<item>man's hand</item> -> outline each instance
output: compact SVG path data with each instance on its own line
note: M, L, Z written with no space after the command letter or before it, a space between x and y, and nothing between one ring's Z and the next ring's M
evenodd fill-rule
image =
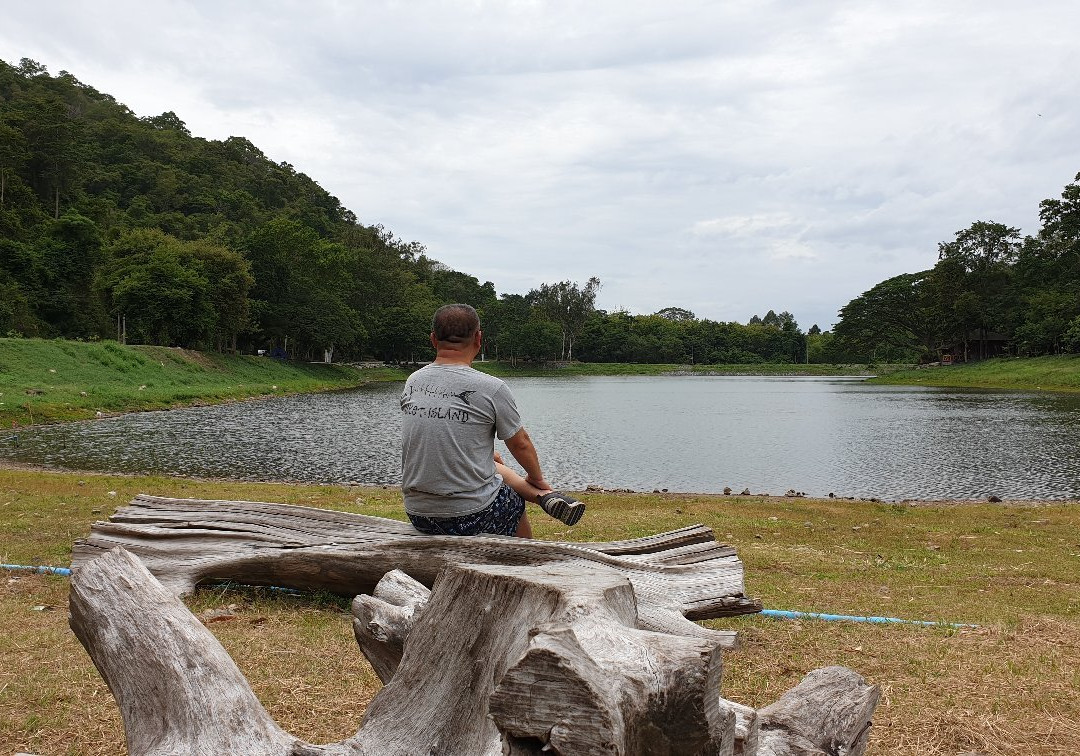
M542 476L538 479L534 478L531 475L526 477L526 482L538 489L542 495L549 492L553 489L550 485Z

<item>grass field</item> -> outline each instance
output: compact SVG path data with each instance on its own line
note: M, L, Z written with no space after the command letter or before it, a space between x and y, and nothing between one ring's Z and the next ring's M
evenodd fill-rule
M1080 392L1080 355L1062 355L1031 358L1002 358L964 364L942 365L887 373L872 379L871 383L919 385L964 388L984 388Z
M869 748L871 754L1073 754L1080 733L1080 503L932 504L909 505L813 499L588 493L588 514L573 530L536 512L532 517L538 538L588 541L630 538L702 521L736 547L745 564L747 593L763 598L765 607L978 624L977 628L886 626L812 620L782 621L757 616L709 623L739 630L742 648L725 656L724 696L756 707L774 700L813 667L847 664L883 689ZM329 596L282 597L262 590L203 589L187 602L196 613L233 604L236 620L209 625L237 662L270 712L290 733L320 743L351 736L379 684L353 642L345 601ZM119 713L105 685L66 625L66 578L2 572L0 600L0 753L113 754L124 751ZM280 501L402 518L400 494L392 489L240 483L0 469L0 562L67 565L72 542L140 491L172 496Z
M389 368L357 369L348 366L284 362L263 357L222 355L162 347L126 346L107 341L90 343L56 340L0 338L0 428L10 428L15 420L21 425L88 418L122 411L160 409L184 405L230 401L269 395L349 388L368 381L404 379L406 372Z

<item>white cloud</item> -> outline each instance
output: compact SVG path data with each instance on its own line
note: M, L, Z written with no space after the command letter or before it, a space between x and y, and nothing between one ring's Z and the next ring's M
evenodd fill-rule
M691 232L700 236L722 235L741 236L755 236L759 234L771 234L788 232L798 225L794 217L786 213L772 213L716 218L695 223Z
M270 157L310 174L366 222L381 222L404 238L421 240L436 258L509 291L523 291L545 281L601 276L600 306L648 313L675 304L709 318L743 320L771 309L792 311L802 324L831 325L839 307L883 278L933 265L937 243L977 219L995 219L1035 232L1039 200L1055 195L1080 169L1075 148L1080 112L1074 50L1080 7L1066 0L1024 5L1007 2L736 2L289 2L60 2L12 4L0 28L0 58L35 57L55 72L64 68L147 116L173 109L201 137L247 136Z

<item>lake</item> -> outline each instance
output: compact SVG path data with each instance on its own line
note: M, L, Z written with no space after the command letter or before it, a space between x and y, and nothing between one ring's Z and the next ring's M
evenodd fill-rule
M508 380L539 451L547 479L557 486L578 490L591 486L648 491L719 492L726 488L778 495L792 489L812 495L875 497L887 500L955 498L1080 498L1080 395L866 385L862 379L839 378L698 376L644 377L524 378ZM201 477L329 483L399 484L399 384L380 384L352 391L270 399L218 406L146 413L22 430L18 446L0 441L0 458L74 469L156 473Z

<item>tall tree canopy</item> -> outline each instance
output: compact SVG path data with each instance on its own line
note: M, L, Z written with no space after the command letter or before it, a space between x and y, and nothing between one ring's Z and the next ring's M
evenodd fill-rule
M927 272L897 276L880 283L842 308L835 332L840 349L859 354L902 354L927 360L949 353L966 360L999 354L1034 355L1080 352L1080 237L1080 174L1064 188L1060 199L1046 199L1040 204L1041 227L1035 235L1021 236L1019 229L995 222L977 221L955 234L955 239L938 244L938 263Z

